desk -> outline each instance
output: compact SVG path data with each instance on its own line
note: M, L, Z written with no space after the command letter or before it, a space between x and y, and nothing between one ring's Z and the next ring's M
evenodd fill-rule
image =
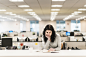
M35 52L35 49L32 53L28 50L0 50L0 57L86 57L86 50L70 50L72 51L68 50L62 50L58 52L60 53L47 53L39 52Z

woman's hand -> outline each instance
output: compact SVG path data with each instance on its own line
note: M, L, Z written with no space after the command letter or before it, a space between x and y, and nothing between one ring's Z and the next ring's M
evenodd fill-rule
M50 36L46 36L48 39L50 42Z
M55 49L51 48L47 51L55 51Z

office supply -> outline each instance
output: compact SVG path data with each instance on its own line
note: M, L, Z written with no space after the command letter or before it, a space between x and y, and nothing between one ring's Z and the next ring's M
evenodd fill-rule
M57 51L53 51L50 53L60 53Z
M7 37L7 34L4 33L2 36L3 37Z
M12 50L13 49L16 50L17 48L17 46L13 46Z
M29 50L29 46L23 45L23 48L21 49L25 50Z

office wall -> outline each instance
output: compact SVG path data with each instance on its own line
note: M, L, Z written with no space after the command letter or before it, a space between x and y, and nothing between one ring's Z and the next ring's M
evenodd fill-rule
M8 21L10 22L7 21L7 23L5 20L4 22L0 22L0 33L6 31L13 30L19 32L20 32L20 22L17 21L17 22L12 21L14 22L10 21L12 22ZM42 33L44 28L47 24L52 24L54 27L56 31L56 21L39 21L39 33ZM81 30L82 32L86 32L86 28L85 23L86 25L86 20L80 21L81 23ZM26 22L22 22L24 23L24 27L23 30L30 31L30 21ZM71 31L71 21L65 21L66 25L66 30Z
M66 26L66 30L70 32L71 30L71 21L65 21Z
M27 22L26 23L26 31L30 31L30 21L29 21Z
M26 21L20 21L23 23L23 27L22 30L25 31L26 31Z
M39 21L39 33L42 34L44 27L48 24L54 25L53 26L56 32L56 21Z
M11 21L7 22L3 21L5 22L0 22L0 33L3 32L11 30L15 31L20 32L20 22L13 22L15 21L11 22L13 21L9 22Z
M84 21L81 21L81 32L86 32L86 20L82 20Z

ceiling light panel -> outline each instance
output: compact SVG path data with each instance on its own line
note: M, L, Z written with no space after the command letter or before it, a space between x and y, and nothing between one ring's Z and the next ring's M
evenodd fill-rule
M24 9L24 11L34 11L31 9Z
M86 16L81 17L76 19L77 20L85 19L86 17Z
M24 2L24 0L8 0L11 2Z
M63 19L63 20L67 20L73 17L74 16L80 14L78 13L83 13L80 11L75 11L75 12Z
M29 21L29 19L19 16L21 15L14 14L11 12L5 12L5 14L13 15L13 16L21 19L27 21Z
M34 12L29 12L27 13L33 16L33 17L40 21L41 21L41 18Z
M5 14L12 14L12 12L5 12Z
M18 5L18 7L31 7L28 5Z
M80 11L86 11L86 9L77 9Z
M62 7L62 5L53 5L50 7Z
M51 9L51 11L60 11L60 9Z
M0 11L7 11L4 9L0 9Z
M16 19L8 18L9 17L0 16L0 18L2 18L14 21L16 20L17 21Z
M50 20L52 21L55 20L56 16L58 13L59 12L51 12L51 16Z
M66 1L64 0L51 0L54 1Z
M30 20L19 15L14 16L16 17L26 21L28 21Z

